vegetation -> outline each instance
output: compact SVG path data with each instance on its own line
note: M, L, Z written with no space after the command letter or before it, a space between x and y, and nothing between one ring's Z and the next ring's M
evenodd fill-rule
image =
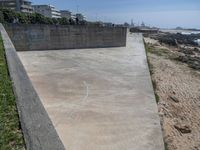
M19 119L16 106L15 99L12 88L12 83L9 76L5 56L5 52L3 47L3 43L1 37L0 38L0 150L23 150L25 149L23 137L22 133L20 128Z
M89 22L83 21L79 21L76 17L76 20L73 20L71 17L70 19L64 18L57 18L59 19L53 18L49 18L42 15L38 13L33 13L31 14L19 12L14 11L9 9L1 8L0 11L0 22L3 23L10 23L27 24L41 24L58 25L81 25L90 24Z
M164 141L164 146L165 150L170 150L168 148L168 144L165 142Z
M169 51L167 49L161 48L156 47L150 44L146 44L145 47L146 45L146 51L150 53L152 53L158 56L169 56Z
M147 56L148 53L153 51L152 48L153 47L151 47L147 44L146 44L144 40L145 48L147 57L147 61L149 68L151 76L152 78L153 72L154 74L153 70L153 66L150 62L148 58L148 54ZM155 97L157 104L160 100L160 99L158 95L155 90L157 89L157 86L155 81L151 78L151 79L154 91Z

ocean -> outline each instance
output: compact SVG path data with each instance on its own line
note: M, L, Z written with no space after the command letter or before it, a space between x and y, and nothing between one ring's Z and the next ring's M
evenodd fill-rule
M197 42L200 47L200 39L195 40L196 44Z
M179 32L184 35L196 34L200 34L200 31L185 31L187 32L183 31L185 32Z
M200 31L188 31L186 32L181 32L181 34L186 35L196 34L200 34ZM199 47L200 45L200 39L196 39L198 40L194 40L194 42L198 43Z

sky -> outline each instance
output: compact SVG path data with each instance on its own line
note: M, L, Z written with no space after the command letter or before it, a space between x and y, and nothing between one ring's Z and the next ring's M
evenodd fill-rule
M72 11L74 13L78 13L76 12L82 13L86 16L86 20L95 21L100 21L118 23L120 24L126 22L131 23L131 19L137 25L143 22L147 25L159 27L164 28L173 28L179 26L187 28L200 28L200 0L30 0L35 4L49 4L54 5L57 9L68 10Z

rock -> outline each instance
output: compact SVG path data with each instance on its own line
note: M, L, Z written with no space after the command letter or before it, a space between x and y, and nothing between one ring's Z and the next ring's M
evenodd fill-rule
M184 63L186 63L192 68L198 70L200 69L200 57L187 55L183 55L185 56L180 56L179 55L178 60Z
M181 49L180 52L182 52L182 53L190 55L194 55L194 51L191 50L193 49Z
M187 63L189 59L187 56L180 56L179 55L178 60L182 62Z
M179 99L174 96L169 96L170 99L177 103L179 103Z
M191 130L189 126L187 125L183 125L179 123L179 124L174 125L175 128L180 132L184 134L191 133Z
M151 36L151 38L158 40L159 40L160 44L161 43L167 44L173 46L177 46L181 44L192 46L198 46L198 44L193 40L198 39L199 39L200 35L200 34L198 34L184 35L179 33L175 34L169 33L164 33L166 34L162 34Z
M198 61L194 61L191 65L192 68L196 69L200 69L200 63Z
M199 53L200 53L200 50L198 48L194 48L193 51Z

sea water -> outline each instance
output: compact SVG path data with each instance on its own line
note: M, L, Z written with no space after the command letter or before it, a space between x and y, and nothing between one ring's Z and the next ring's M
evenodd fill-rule
M200 47L200 39L195 40L196 44L197 42Z

